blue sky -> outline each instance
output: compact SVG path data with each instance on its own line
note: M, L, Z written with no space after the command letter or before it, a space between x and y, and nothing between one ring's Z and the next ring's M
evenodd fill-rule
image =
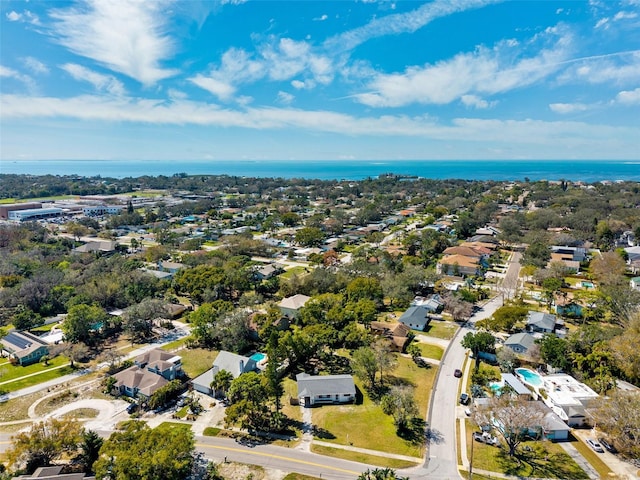
M640 159L640 0L540 1L449 0L445 1L259 1L225 0L200 2L193 0L122 1L94 0L85 2L2 0L0 4L0 159L137 159L214 160L505 159Z

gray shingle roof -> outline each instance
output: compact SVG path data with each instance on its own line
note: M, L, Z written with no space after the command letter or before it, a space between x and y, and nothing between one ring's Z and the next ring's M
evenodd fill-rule
M355 384L351 375L326 375L312 376L305 373L299 373L296 377L298 389L298 397L314 397L320 395L351 394L355 396Z
M223 350L224 351L220 351L213 363L214 374L221 370L225 370L231 373L235 379L243 373L249 372L257 369L256 363L253 359Z

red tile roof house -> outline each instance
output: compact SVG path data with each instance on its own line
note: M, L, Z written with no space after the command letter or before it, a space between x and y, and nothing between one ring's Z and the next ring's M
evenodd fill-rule
M134 361L135 365L124 370L114 375L116 382L114 386L121 394L134 398L138 396L149 398L153 393L173 380L183 376L181 357L159 349L155 349L138 356Z

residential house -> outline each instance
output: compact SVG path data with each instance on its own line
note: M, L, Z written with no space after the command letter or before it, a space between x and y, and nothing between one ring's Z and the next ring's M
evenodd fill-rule
M173 275L185 267L185 265L181 263L176 262L164 261L158 261L158 270L161 271L167 272Z
M556 245L552 246L551 245L552 257L553 260L553 253L559 256L555 258L561 258L565 260L573 261L581 263L587 259L587 249L583 247L563 246Z
M474 248L467 246L452 246L444 250L444 255L459 255L470 258L474 259L479 263L484 259L488 258L489 254L484 254L480 252Z
M515 353L524 354L533 346L535 342L535 338L531 334L524 332L518 333L512 335L505 340L504 346L512 349Z
M278 305L283 315L288 317L292 319L298 317L300 309L310 300L310 297L305 295L300 294L296 294L296 295L289 297L283 299Z
M15 331L11 331L7 335L0 339L0 343L2 346L2 352L3 356L8 356L19 365L24 366L36 363L45 355L49 354L49 347L47 343L38 337L26 331L21 332Z
M283 268L279 265L275 264L268 264L256 269L255 274L256 279L260 281L267 280L274 277L283 272Z
M640 277L634 277L630 279L630 287L634 290L640 290Z
M471 276L478 275L481 270L481 265L477 259L457 254L445 256L437 262L437 272L446 275L458 275Z
M109 254L115 252L117 247L117 241L101 240L99 241L92 241L82 245L73 249L72 253L92 253Z
M421 306L411 306L403 313L399 319L399 322L413 329L417 330L424 331L430 320L429 315L428 317L429 311L425 307Z
M542 400L571 427L579 427L588 424L586 411L594 400L598 398L598 394L589 387L567 374L553 374L542 377L546 394Z
M259 370L255 360L250 357L238 355L224 350L220 351L213 363L212 368L206 371L191 382L194 389L202 393L213 396L215 392L211 389L211 384L218 371L225 370L231 374L233 378L237 378L244 373Z
M510 373L501 373L501 379L504 385L508 385L519 399L525 400L529 400L532 396L532 392L514 375Z
M558 320L556 316L551 314L537 311L529 311L528 314L526 324L526 330L531 333L552 333L555 331Z
M181 357L159 349L153 349L139 356L134 359L134 365L118 373L113 376L116 380L114 387L123 395L135 398L141 396L147 399L160 388L166 385L172 380L178 379L184 375L182 370Z
M413 306L421 306L427 309L428 312L433 314L438 313L442 311L444 307L444 303L441 298L439 294L435 294L427 298L419 296L415 297L411 304Z
M411 330L408 326L398 322L392 323L374 321L369 324L372 333L386 338L390 341L392 350L400 352L404 352L406 345L410 342L409 334Z
M134 364L141 368L145 368L149 371L158 375L159 375L168 380L174 380L184 375L182 368L181 357L172 353L159 349L152 349L140 355L134 359Z
M326 375L312 376L305 373L301 373L296 376L297 384L297 393L300 403L306 407L310 407L321 404L336 403L347 403L355 401L356 395L355 384L351 375Z

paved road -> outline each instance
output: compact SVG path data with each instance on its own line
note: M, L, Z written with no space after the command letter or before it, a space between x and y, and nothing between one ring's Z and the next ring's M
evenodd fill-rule
M440 368L432 393L431 403L432 407L429 413L428 422L430 429L428 456L424 465L429 479L453 479L459 477L458 469L456 431L456 407L458 403L458 390L460 379L455 378L453 374L455 369L462 367L466 357L466 351L460 344L461 339L469 332L473 331L473 324L478 321L490 317L502 304L503 299L499 296L490 301L479 311L472 316L466 326L460 329L452 340L441 361ZM517 284L519 269L519 254L514 254L510 261L509 268L505 277L505 290L514 291Z

